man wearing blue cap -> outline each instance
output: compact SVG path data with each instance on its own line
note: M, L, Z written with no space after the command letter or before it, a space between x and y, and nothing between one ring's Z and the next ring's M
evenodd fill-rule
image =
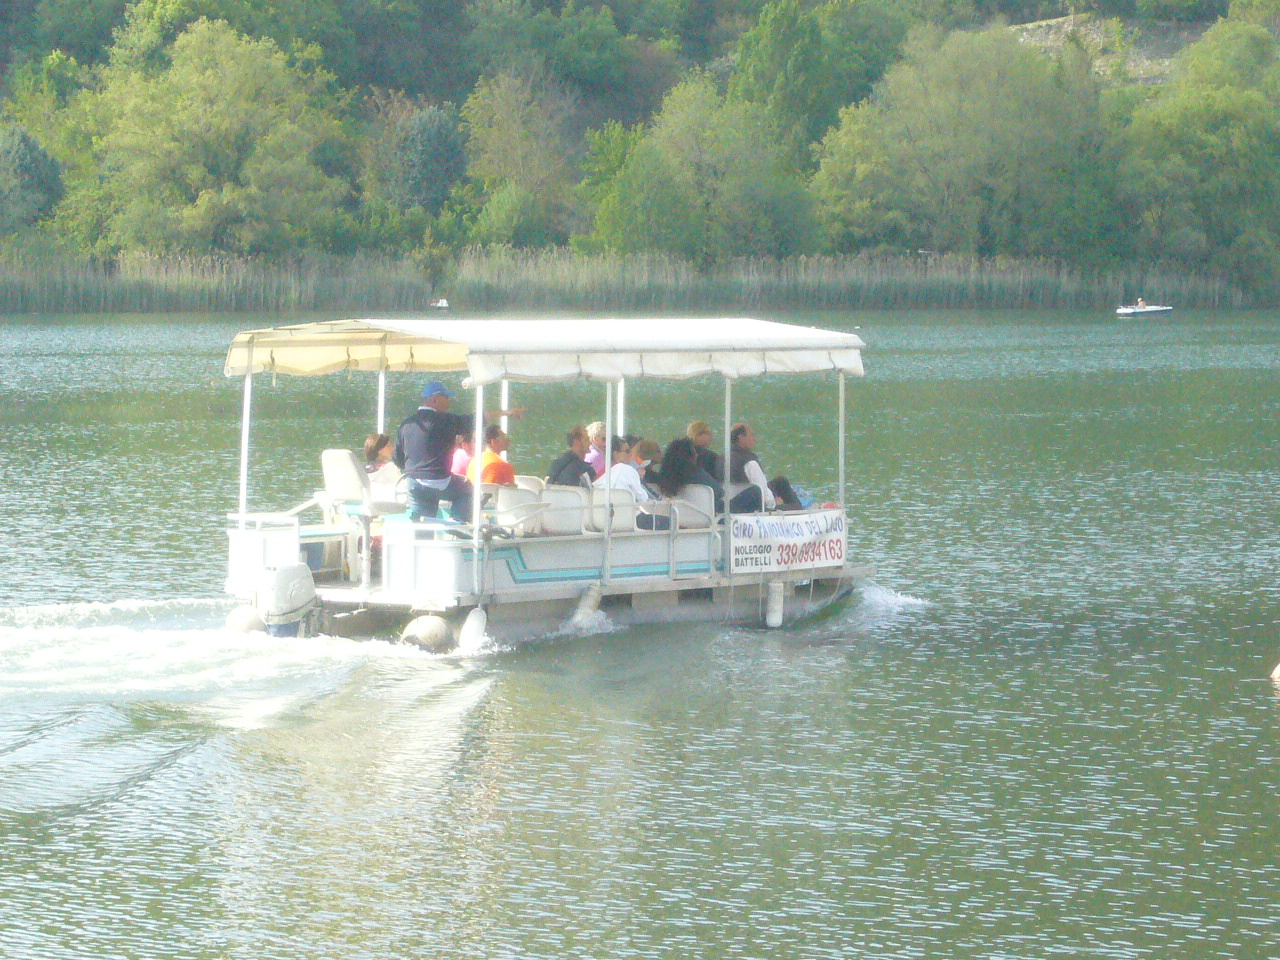
M472 426L472 417L449 412L450 403L455 394L438 381L432 381L423 388L421 404L415 413L403 421L398 429L393 461L408 477L408 491L412 499L411 519L435 518L442 500L450 503L450 514L456 521L470 520L474 490L467 480L449 472L457 437ZM486 421L502 416L523 417L524 409L510 409L485 414Z

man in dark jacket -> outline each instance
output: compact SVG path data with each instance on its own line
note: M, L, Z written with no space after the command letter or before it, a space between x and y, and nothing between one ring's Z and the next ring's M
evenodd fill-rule
M590 444L586 430L579 426L568 432L567 439L568 449L553 462L549 470L546 483L553 484L590 487L595 477L594 469L584 458Z
M431 381L423 390L422 403L414 414L404 420L398 430L393 462L407 475L412 519L435 519L441 501L448 501L451 518L460 521L470 520L474 489L469 481L450 472L456 438L473 425L472 417L449 412L450 403L455 394L438 381ZM486 413L486 420L506 415L518 418L523 415L523 408Z

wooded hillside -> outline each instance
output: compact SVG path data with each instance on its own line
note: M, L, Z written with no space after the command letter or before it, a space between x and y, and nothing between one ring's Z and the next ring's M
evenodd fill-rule
M772 260L919 252L992 261L1050 261L1088 272L1140 262L1223 277L1261 301L1280 297L1280 0L1041 0L563 0L11 0L0 12L4 120L0 125L0 253L11 262L53 257L110 264L127 257L207 257L282 262L315 252L404 257L436 276L475 250L560 250L576 256L663 256L699 271L745 258Z

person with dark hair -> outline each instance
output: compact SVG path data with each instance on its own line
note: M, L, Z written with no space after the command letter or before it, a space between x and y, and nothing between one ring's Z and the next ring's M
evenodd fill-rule
M394 451L394 443L387 434L374 434L368 436L364 445L365 468L370 482L375 488L385 492L374 497L389 501L395 500L396 487L403 475L399 468L392 462Z
M363 449L366 473L371 476L377 473L390 462L394 452L394 445L390 437L385 434L372 434L367 437Z
M490 483L508 486L515 486L515 468L501 456L510 448L510 438L499 424L488 424L485 431L485 448L480 457L473 459L468 472L468 478L472 484L478 483Z
M754 451L756 437L751 427L745 423L738 423L732 428L730 436L731 442L728 483L752 485L746 489L758 491L762 507L767 510L782 509L800 509L800 504L787 478L782 476L767 480L759 458Z
M586 429L577 425L566 434L567 450L551 464L545 481L550 484L590 487L595 478L595 471L584 459L590 443Z
M699 465L696 448L690 439L683 437L670 441L662 456L662 468L659 479L660 490L668 497L675 497L684 486L692 484L703 485L712 488L716 513L724 513L724 488L721 483ZM730 502L730 510L737 513L752 512L759 509L759 497L750 493L755 488L750 488Z
M470 429L471 417L449 412L450 403L455 394L438 381L432 381L423 388L421 404L415 413L403 421L398 430L393 461L406 474L411 502L410 514L413 520L435 518L442 500L450 503L450 515L456 520L463 521L470 519L473 497L473 486L464 478L451 473L452 460L458 436ZM522 417L525 410L518 408L485 413L486 420L502 416Z

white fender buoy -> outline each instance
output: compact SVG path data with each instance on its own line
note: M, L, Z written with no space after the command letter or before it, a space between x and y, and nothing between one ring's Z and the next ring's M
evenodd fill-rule
M442 617L435 615L424 615L414 619L405 626L401 634L401 641L415 644L432 653L443 653L452 650L455 646L452 632L447 621Z
M765 619L765 626L774 630L782 625L785 602L784 597L784 583L780 581L772 581L767 584Z
M459 632L458 649L460 653L469 654L475 653L482 649L487 638L487 613L481 608L477 607L469 612Z
M571 620L571 625L580 629L585 629L595 621L595 616L598 611L602 596L602 587L598 582L590 584L583 593Z
M227 630L244 633L257 632L264 632L266 628L263 620L256 608L250 605L240 605L231 610L225 619L225 626Z

